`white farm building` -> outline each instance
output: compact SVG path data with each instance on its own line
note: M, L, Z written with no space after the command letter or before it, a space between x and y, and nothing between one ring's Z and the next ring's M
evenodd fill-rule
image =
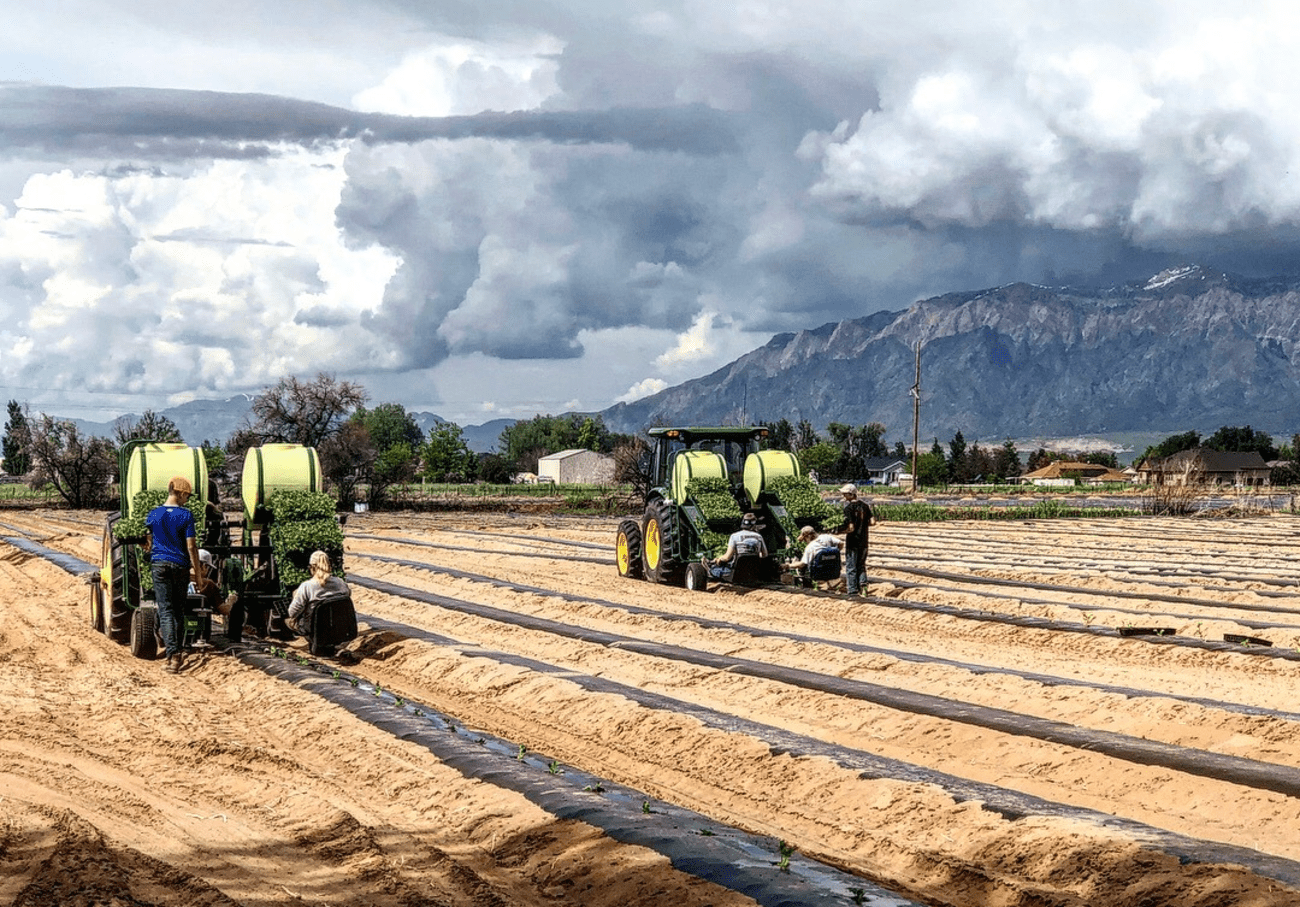
M559 484L612 484L614 480L615 466L613 457L608 455L585 449L571 449L562 451L540 458L538 462L537 473L539 481L549 481Z

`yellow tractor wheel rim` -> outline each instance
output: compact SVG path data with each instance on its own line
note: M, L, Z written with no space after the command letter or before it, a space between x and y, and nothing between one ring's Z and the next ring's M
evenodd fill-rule
M662 542L659 524L657 520L653 519L647 523L644 540L646 563L652 570L658 568L660 560Z
M618 535L616 549L616 557L619 574L625 576L629 573L630 561L627 538L625 533L621 532Z

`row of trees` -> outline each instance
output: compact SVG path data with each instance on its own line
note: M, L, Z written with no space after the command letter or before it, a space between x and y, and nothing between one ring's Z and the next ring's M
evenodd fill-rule
M295 443L317 448L324 472L347 507L363 492L374 507L382 506L396 485L423 478L435 482L509 483L518 471L535 471L539 457L561 449L582 448L609 452L627 437L612 434L599 416L542 416L516 423L502 432L499 443L502 453L479 455L471 450L459 425L444 421L425 432L400 403L383 403L368 409L368 396L362 386L321 373L310 381L289 376L254 399L249 420L223 446L206 440L201 446L211 473L219 473L229 464L239 463L250 448L268 443ZM136 437L168 442L182 440L178 427L167 417L148 410L137 420L121 419L114 425L115 438L85 437L74 422L41 415L33 418L17 401L9 401L3 441L5 472L25 477L35 487L51 486L71 506L81 508L105 503L117 469L117 450Z

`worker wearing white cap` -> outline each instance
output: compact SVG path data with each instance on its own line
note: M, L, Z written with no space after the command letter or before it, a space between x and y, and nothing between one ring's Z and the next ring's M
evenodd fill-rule
M868 530L874 519L870 506L857 498L857 485L848 482L839 489L845 501L841 530L845 537L845 578L846 590L849 595L867 594L866 558L868 545Z

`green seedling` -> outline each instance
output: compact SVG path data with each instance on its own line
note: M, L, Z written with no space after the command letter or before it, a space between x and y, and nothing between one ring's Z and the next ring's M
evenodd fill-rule
M396 697L394 701L394 705L399 708L404 706L405 702L404 698L400 697Z
M525 757L529 750L529 748L524 744L519 744L516 759L522 761Z
M778 847L780 859L777 865L779 870L783 872L788 872L790 859L795 850L794 846L788 843L783 840L779 840Z
M358 687L359 683L359 678L352 678L350 682L352 687Z
M475 742L480 745L486 745L486 739L483 737L478 737Z
M715 833L711 830L706 828L702 828L697 831L698 834L702 836L715 836Z
M416 708L414 711L414 715L417 717L424 717L424 713L422 709Z
M654 812L650 805L650 801L648 800L643 800L642 807L642 812L645 814L650 814Z
M584 791L596 793L604 793L605 789L601 782L597 781L594 785L588 785L584 787Z
M563 770L557 760L552 760L548 765L548 772L553 775L563 774Z
M852 903L856 905L861 905L865 904L866 892L864 888L858 887L851 887L849 890L852 896Z

